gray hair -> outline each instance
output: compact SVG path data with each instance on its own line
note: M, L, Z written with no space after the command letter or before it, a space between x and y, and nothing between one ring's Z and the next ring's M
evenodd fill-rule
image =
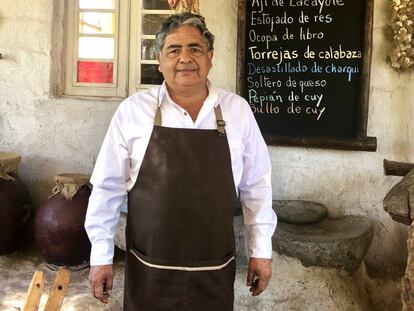
M195 14L187 12L186 13L174 14L168 17L161 25L159 29L156 34L155 46L157 53L161 51L164 45L165 37L169 34L173 32L178 28L185 25L190 26L197 28L208 45L209 50L213 50L214 40L214 35L207 29L204 17L200 15Z

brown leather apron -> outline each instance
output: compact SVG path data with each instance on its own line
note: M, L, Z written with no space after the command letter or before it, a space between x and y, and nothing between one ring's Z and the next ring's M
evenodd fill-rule
M126 235L127 245L124 302L124 310L153 311L157 310L226 311L233 310L235 267L234 253L233 216L236 204L236 195L232 173L230 153L219 105L215 110L218 128L214 130L186 129L161 127L161 112L157 110L154 128L135 185L129 193Z

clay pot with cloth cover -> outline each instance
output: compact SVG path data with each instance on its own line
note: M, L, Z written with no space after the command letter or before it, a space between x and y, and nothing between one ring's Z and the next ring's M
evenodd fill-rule
M31 218L33 209L32 209L30 197L26 189L17 174L17 169L20 162L21 158L18 154L10 152L0 152L0 255L12 252L29 239Z
M89 176L81 174L60 174L55 176L56 185L52 191L50 196L37 212L34 226L36 247L47 264L52 270L62 266L69 266L76 270L88 266L91 247L91 245L84 228L84 224L89 197L91 193L91 186L89 182Z

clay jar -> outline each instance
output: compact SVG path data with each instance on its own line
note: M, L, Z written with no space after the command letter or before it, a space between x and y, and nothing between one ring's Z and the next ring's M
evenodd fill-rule
M32 213L31 201L27 191L17 174L17 168L21 158L18 154L9 152L0 152L0 255L7 254L17 249L24 241L28 239L28 228L30 217Z
M56 185L47 201L38 209L35 219L34 228L36 246L41 255L51 269L56 269L61 266L70 266L74 270L88 266L91 247L91 245L84 228L84 223L87 209L88 201L91 192L88 175L78 174L60 174L55 177Z

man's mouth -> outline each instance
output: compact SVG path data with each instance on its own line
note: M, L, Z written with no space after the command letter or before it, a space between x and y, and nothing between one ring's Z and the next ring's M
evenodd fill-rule
M198 69L178 69L177 72L182 72L183 73L190 72L194 72Z

